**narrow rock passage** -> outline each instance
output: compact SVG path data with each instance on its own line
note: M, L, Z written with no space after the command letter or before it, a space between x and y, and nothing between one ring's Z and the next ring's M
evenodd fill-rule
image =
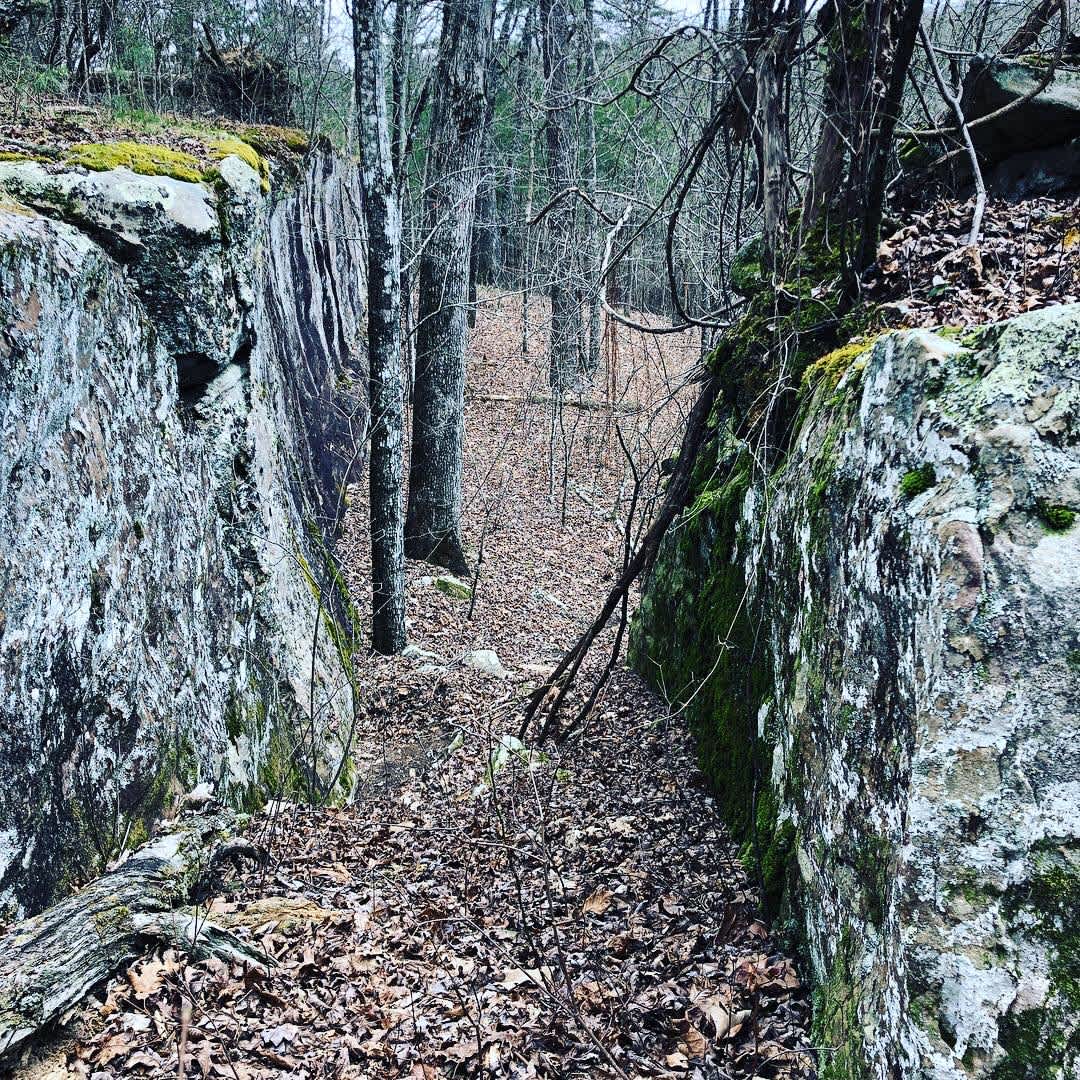
M279 800L254 817L249 834L272 853L272 863L231 882L208 906L214 919L244 928L279 963L269 973L158 952L109 986L102 1007L90 1010L83 1043L35 1075L354 1078L517 1077L808 1077L814 1074L807 1033L809 1001L795 969L759 917L756 895L714 813L683 724L628 671L620 669L585 729L559 749L530 750L515 740L515 707L594 613L621 555L628 471L610 418L618 417L623 441L643 465L665 457L685 406L679 380L696 357L696 342L622 338L614 380L617 409L567 408L571 463L564 508L559 457L554 495L550 490L549 417L542 359L521 359L517 301L492 301L479 311L467 409L467 536L474 560L484 542L475 603L430 566L409 566L409 655L365 660L353 804L342 808L310 808ZM346 569L361 608L368 602L360 487L345 543Z

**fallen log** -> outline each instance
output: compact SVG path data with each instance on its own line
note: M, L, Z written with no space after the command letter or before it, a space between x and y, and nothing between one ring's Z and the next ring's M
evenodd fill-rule
M131 855L123 863L44 912L17 925L0 938L0 1061L77 1004L91 989L121 969L154 942L164 942L199 958L216 956L229 960L268 965L270 958L229 931L181 907L204 890L224 859L252 856L254 849L230 839L234 818L224 811L185 814L172 828Z

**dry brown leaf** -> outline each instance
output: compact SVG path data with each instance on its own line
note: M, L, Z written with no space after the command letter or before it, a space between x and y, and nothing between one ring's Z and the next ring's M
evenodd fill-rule
M706 1053L709 1044L707 1039L696 1027L691 1024L688 1029L684 1037L685 1042L691 1057L702 1057Z
M609 909L614 898L614 892L599 886L582 904L582 913L588 914L602 915Z

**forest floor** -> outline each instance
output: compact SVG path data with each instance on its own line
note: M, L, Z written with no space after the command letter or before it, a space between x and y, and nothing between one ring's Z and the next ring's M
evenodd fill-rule
M85 1012L82 1038L34 1069L34 1077L418 1078L455 1077L807 1077L814 1074L808 1045L809 999L798 974L759 916L756 892L728 842L698 771L686 726L626 668L620 668L587 725L559 749L527 750L513 739L520 702L595 615L623 555L623 523L633 486L616 431L645 471L675 451L689 394L686 379L698 357L697 338L620 333L607 370L566 417L567 454L556 453L551 485L550 419L540 331L523 359L519 299L490 297L481 307L472 340L467 397L467 543L475 563L484 542L474 605L438 591L438 571L419 563L408 567L409 656L366 660L355 798L344 808L317 808L276 802L254 818L250 832L274 857L209 903L209 918L239 926L278 961L268 972L157 951L113 981ZM361 608L368 602L363 495L358 489L345 540L345 564ZM496 675L469 666L474 650L493 650L502 669ZM654 467L643 495L659 490ZM613 630L596 649L599 665Z

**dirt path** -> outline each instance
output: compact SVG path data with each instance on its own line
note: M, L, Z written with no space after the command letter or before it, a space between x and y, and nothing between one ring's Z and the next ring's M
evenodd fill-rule
M612 393L617 409L570 408L566 436L572 446L564 500L560 457L553 496L543 363L521 359L517 305L508 301L484 306L474 338L467 413L469 545L483 556L475 603L441 593L431 567L409 565L410 656L368 661L354 802L341 809L315 809L278 803L255 817L251 832L273 852L273 867L238 880L210 905L215 918L239 922L279 963L268 973L157 953L111 984L87 1017L92 1034L35 1075L344 1078L683 1076L732 1077L813 1076L806 1032L810 1002L790 961L775 953L768 929L757 917L755 894L719 825L682 724L628 671L620 670L584 732L559 751L531 752L513 740L515 707L595 612L620 557L629 477L610 418L618 416L623 440L642 463L666 457L685 405L679 378L696 356L696 343L621 339ZM345 544L346 567L359 601L366 602L362 504L358 501ZM494 651L503 670L494 675L469 666L469 653Z

